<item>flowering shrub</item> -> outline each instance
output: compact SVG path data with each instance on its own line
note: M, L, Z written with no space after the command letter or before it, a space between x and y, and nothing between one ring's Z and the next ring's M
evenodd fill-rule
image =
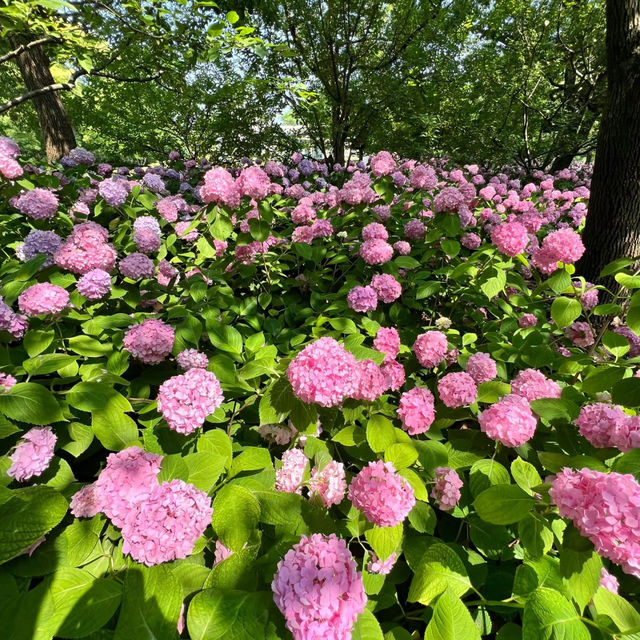
M433 161L417 163L381 151L366 164L330 168L296 154L290 166L273 161L223 168L171 156L166 164L108 170L88 150L76 149L57 171L22 164L17 144L0 137L0 230L4 252L0 270L0 479L0 592L3 604L3 638L148 638L334 640L633 638L639 633L640 551L640 378L635 375L640 349L640 279L630 257L605 268L620 287L609 294L578 276L573 265L585 251L580 236L589 198L590 168L582 166L554 175L492 172Z

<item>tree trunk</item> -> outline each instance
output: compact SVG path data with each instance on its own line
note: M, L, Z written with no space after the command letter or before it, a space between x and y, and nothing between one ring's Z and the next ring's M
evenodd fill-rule
M575 156L575 154L571 152L563 153L555 158L550 168L550 172L553 173L569 167Z
M37 112L43 138L47 161L52 162L69 153L76 145L75 136L67 113L58 92L51 92L33 98L32 101ZM17 61L21 75L28 91L36 90L54 83L50 68L50 60L42 46L36 46L25 51L19 55ZM13 36L9 38L12 46L16 48L21 44L27 43L29 39Z
M637 257L640 253L640 0L607 0L607 30L606 43L607 53L608 99L598 139L589 207L583 239L587 250L578 265L578 272L588 280L595 282L604 266L613 260L622 257Z

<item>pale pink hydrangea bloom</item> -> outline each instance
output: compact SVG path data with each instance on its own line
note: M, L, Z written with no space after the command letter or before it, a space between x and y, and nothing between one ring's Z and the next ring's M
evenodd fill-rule
M405 373L404 368L401 363L398 362L389 356L386 356L380 368L385 378L385 383L388 390L395 391L401 388L405 381Z
M157 477L159 473L163 457L155 454L146 452L137 446L133 446L108 456L106 465L99 475L93 486L93 495L90 500L118 527L122 527L127 516L131 511L135 512L138 505L148 499L153 489L157 484ZM83 495L81 504L90 496Z
M344 541L333 534L327 536L313 533L310 537L302 536L300 542L293 546L279 563L272 584L275 602L285 619L287 628L293 634L294 640L350 640L353 626L359 614L364 610L367 599L364 589L361 575L356 569L356 564Z
M593 345L595 341L591 327L587 322L575 322L565 329L565 334L574 346L586 348Z
M411 250L411 246L408 242L404 241L398 241L393 244L393 248L398 254L402 256L410 254Z
M601 570L600 586L606 589L615 594L618 594L619 584L618 580L615 576L609 573L603 566Z
M388 233L386 229L381 223L373 222L363 227L361 235L363 240L365 241L377 239L388 240Z
M283 492L300 494L302 491L302 485L305 469L307 468L308 460L304 453L301 449L294 448L284 452L282 456L282 466L276 472L275 489Z
M367 571L370 573L382 575L388 575L394 567L397 560L397 556L396 552L392 552L385 560L380 560L377 555L373 553L367 565Z
M234 552L230 549L225 546L220 540L217 540L215 544L214 555L214 559L213 566L215 566L224 560L232 556Z
M466 366L466 371L472 378L476 384L479 384L493 380L497 375L497 366L495 361L487 354L483 352L474 353L467 361Z
M406 223L404 227L404 234L407 238L414 239L418 239L422 237L426 232L426 227L420 220L414 219Z
M33 477L40 476L48 467L54 455L54 450L57 439L50 426L35 427L26 432L9 458L12 464L7 471L8 476L15 478L19 482L23 482Z
M640 519L638 515L640 508L640 486L631 474L605 473L585 468L575 471L565 468L553 478L550 496L558 507L561 516L572 520L574 525L582 535L589 538L599 554L622 566L623 571L640 579Z
M391 303L400 297L402 293L402 286L392 275L386 274L380 274L373 276L371 282L371 286L374 290L380 300L385 303Z
M309 403L316 403L324 407L330 407L340 405L345 398L352 396L355 391L357 382L357 370L355 357L333 338L324 337L305 347L288 366L287 375L295 395L303 401Z
M374 340L374 348L378 351L394 358L398 355L400 348L400 338L397 329L392 327L390 328L380 327Z
M440 379L438 383L438 391L440 398L445 405L450 408L457 408L471 404L476 401L477 393L477 389L475 381L468 373L462 372L448 373Z
M529 242L529 237L526 228L521 224L517 222L507 222L499 225L493 229L491 236L492 241L501 253L513 257L517 256L524 251Z
M437 467L434 472L435 476L435 483L430 496L436 500L440 509L444 511L452 510L458 503L461 497L460 489L463 487L463 482L455 470L447 467Z
M347 300L348 306L356 312L363 313L377 309L378 297L374 288L370 286L357 286L352 288L347 295Z
M487 436L509 447L516 447L523 444L533 437L537 424L537 420L533 413L527 400L519 395L510 394L505 396L479 414L478 419L481 429Z
M309 484L310 496L319 496L326 508L339 504L343 499L347 488L344 467L342 463L332 460L321 469L314 467L311 473Z
M529 313L525 313L519 318L518 323L520 328L526 328L533 327L537 325L537 319L535 315Z
M150 566L186 557L192 553L196 542L200 538L211 521L212 513L211 498L204 492L178 478L155 486L146 500L138 505L138 509L129 513L122 528L123 554L129 554L136 561Z
M7 390L12 388L18 381L10 374L0 373L0 390Z
M370 162L371 172L375 177L379 177L392 174L396 167L396 163L391 154L387 151L380 151L379 153L371 157Z
M442 332L436 331L429 331L418 336L413 346L413 349L420 364L426 368L432 368L438 366L444 359L448 348L446 336Z
M627 443L629 434L629 423L630 417L619 406L602 403L596 403L583 406L578 417L575 421L580 433L594 446L600 448L615 447L624 448Z
M133 240L140 252L147 253L152 253L158 251L162 243L161 236L147 229L141 229L133 232Z
M55 262L60 267L77 274L85 274L94 269L101 269L107 272L111 272L115 266L117 254L113 246L107 243L108 237L108 231L96 223L92 222L86 222L75 226L71 234L54 255Z
M260 167L252 166L243 169L237 181L238 188L243 196L247 196L257 201L266 198L269 192L271 182L269 177Z
M406 480L395 472L394 466L389 462L377 461L371 462L358 473L352 481L349 488L349 498L355 507L361 511L369 521L381 527L394 526L401 523L408 515L415 503L415 498L413 490Z
M376 264L382 264L391 260L393 253L393 247L384 240L377 238L379 239L368 240L362 243L359 254L367 264L373 265Z
M0 175L9 180L13 180L19 177L23 174L23 170L18 161L5 155L0 155Z
M146 364L158 364L171 353L175 337L175 333L172 327L157 319L146 319L141 323L128 328L123 340L123 347L139 360Z
M411 187L428 191L434 189L438 183L438 179L435 171L432 167L423 165L418 165L413 171L410 176L410 183Z
M58 198L51 190L37 187L20 195L15 202L15 207L22 213L33 219L48 219L55 216L59 205Z
M216 167L206 172L204 176L204 185L201 187L200 192L203 202L208 203L213 202L217 204L231 204L236 198L237 188L234 180L230 173L225 169L220 167Z
M78 518L91 518L101 511L101 507L96 496L94 483L86 485L72 496L70 504L70 510L73 515Z
M195 349L186 349L177 354L176 361L181 369L185 371L195 368L205 369L209 366L209 361L207 355L198 351Z
M180 278L179 271L169 262L165 258L158 263L157 274L157 282L163 286L168 286L173 279L175 284L179 283Z
M183 221L176 223L175 228L176 233L178 237L187 242L193 242L197 240L200 234L196 227L187 232L193 223L193 221Z
M69 293L61 287L50 283L39 283L29 287L18 296L18 305L21 311L28 317L42 315L59 313L68 307L69 303Z
M401 420L403 429L411 435L417 435L423 433L429 429L435 418L434 399L433 395L429 389L418 387L412 389L402 394L397 411L398 418Z
M530 368L520 371L511 384L511 392L516 395L523 397L530 402L536 400L544 398L561 398L561 389L556 382L548 378L541 372L535 369Z
M573 263L580 259L584 252L585 248L579 234L569 228L563 228L548 234L544 239L541 246L533 251L531 255L531 264L537 267L541 272L546 274L551 273L557 269L557 264L560 260L565 263Z
M111 278L108 272L101 269L93 269L82 276L78 281L76 287L78 292L89 300L97 300L102 298L110 292L111 288Z
M386 379L379 365L371 359L365 359L356 363L357 372L356 370L357 382L356 387L351 397L357 400L362 400L372 402L379 397L386 391L388 387Z
M159 411L171 429L179 433L187 435L203 426L207 416L214 412L222 403L224 399L220 384L214 373L200 368L191 368L183 374L171 377L162 384L159 389L157 402Z

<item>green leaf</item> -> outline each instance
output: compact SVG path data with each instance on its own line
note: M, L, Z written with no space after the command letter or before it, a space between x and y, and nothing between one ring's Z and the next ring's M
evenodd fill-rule
M631 377L620 381L614 385L611 391L612 397L612 402L628 407L640 407L640 378Z
M640 629L640 613L626 600L622 596L615 594L600 586L593 597L593 601L599 615L606 615L613 621L623 635L630 633L637 634L638 629Z
M519 457L511 463L511 473L517 485L531 495L535 492L531 489L543 483L542 480L536 468L531 464Z
M272 468L271 457L268 450L258 447L245 447L243 451L237 456L232 461L228 477L231 478L244 471L250 471L261 470L267 468Z
M243 341L241 334L238 330L231 326L217 322L213 323L207 322L207 332L213 345L221 350L237 354L242 353Z
M227 485L218 492L213 504L213 513L212 524L217 535L227 547L235 551L240 551L245 543L249 540L253 533L257 529L260 513L260 504L254 495L249 490L237 485Z
M457 598L465 594L471 586L465 566L459 556L447 545L440 543L430 545L423 555L417 568L409 589L408 600L412 602L419 602L428 606L439 595L449 588Z
M208 493L215 485L225 468L225 459L221 456L217 455L210 451L201 451L184 456L184 459L189 471L188 481L199 489Z
M550 550L553 543L553 533L546 525L545 519L537 514L530 513L518 523L518 535L522 545L529 557L538 558Z
M0 412L11 419L36 425L44 425L64 420L59 406L52 393L45 387L35 383L19 383L0 394Z
M176 627L183 599L182 591L180 585L168 566L160 565L149 567L138 565L128 569L125 576L122 604L113 640L158 640L162 638L175 638Z
M225 241L232 234L233 226L228 216L219 212L216 217L215 220L211 226L211 232L214 238L218 240Z
M365 609L358 617L351 633L351 640L385 640L383 634L382 630L374 614L369 609Z
M506 283L506 272L502 269L492 266L483 273L478 280L480 288L487 298L491 299L495 297L504 290Z
M392 553L399 550L402 542L403 532L403 527L402 523L392 527L381 527L375 526L365 532L365 538L376 554L382 560L387 559Z
M571 286L571 278L567 271L563 269L557 271L551 276L546 280L546 284L557 294L561 293L566 289Z
M433 614L425 633L425 640L480 640L481 636L468 610L454 591L447 589L439 597L433 610Z
M559 553L561 573L568 592L576 603L582 612L594 595L600 584L602 561L600 557L595 551L592 544L586 538L582 537L574 527L570 526L564 532L561 552Z
M526 602L523 615L523 631L522 640L590 640L589 631L581 621L573 606L557 591L547 588L538 588L531 595Z
M59 354L50 354L38 355L24 361L23 364L24 369L32 376L43 375L57 371L77 361L76 357L64 354Z
M396 470L405 468L413 464L418 458L418 452L412 444L406 443L396 443L389 446L384 453L384 458L386 462L392 462Z
M546 420L551 421L561 419L561 420L572 421L579 415L579 408L573 403L563 398L542 398L531 402L530 405L534 412L540 417Z
M500 381L487 381L489 382L484 382L478 385L478 391L477 402L491 403L495 403L498 399L511 392L511 385Z
M495 485L482 492L475 500L473 504L479 516L487 522L494 524L511 524L517 522L525 517L536 503L534 499L517 486L505 484L501 485Z
M224 468L230 468L232 457L232 445L231 440L224 430L220 429L212 429L203 434L198 438L197 447L198 452L211 452L221 459Z
M437 522L437 518L434 510L430 505L425 502L416 502L416 503L410 512L408 518L411 525L415 530L421 533L433 534Z
M494 460L483 459L474 463L470 469L469 486L473 495L476 496L489 487L493 485L506 485L510 484L510 478L509 473L505 467Z
M379 414L374 414L370 419L367 425L366 432L366 438L368 443L372 450L376 453L384 452L388 447L395 443L395 432L392 422L387 418Z
M628 289L640 288L640 276L636 275L632 275L624 273L617 273L614 277L616 281L624 287Z
M640 478L640 449L633 449L615 460L612 469L614 471L622 474L629 473L634 475L638 481Z
M558 328L565 328L572 324L582 313L582 306L580 302L574 298L562 297L558 297L553 302L551 306L551 316Z
M85 335L79 335L68 339L68 348L72 351L81 355L89 357L100 357L112 352L113 348L112 344L109 342L103 342Z
M620 258L611 262L605 266L601 272L599 277L603 278L607 276L612 275L620 271L629 265L633 264L634 260L630 258Z
M16 490L10 492L10 498L0 506L0 564L18 555L47 533L62 520L67 511L68 505L64 497L53 488L42 485L38 485Z
M53 329L44 330L42 329L29 329L25 334L23 341L23 345L30 357L33 357L43 352L52 342L55 336Z
M623 336L611 331L606 330L602 338L602 345L616 358L620 358L628 352L630 348L629 340Z
M250 234L254 240L262 242L266 240L269 235L271 227L266 221L258 219L253 218L249 220Z

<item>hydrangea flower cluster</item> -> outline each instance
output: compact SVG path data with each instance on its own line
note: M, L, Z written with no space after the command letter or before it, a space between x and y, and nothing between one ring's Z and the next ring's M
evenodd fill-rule
M258 429L258 433L266 440L282 446L287 445L293 438L297 434L297 430L290 421L289 423L273 424L263 424Z
M380 560L377 555L373 553L367 565L367 571L370 573L382 575L388 575L394 567L397 560L397 555L395 551L384 560Z
M347 296L347 302L350 308L359 313L364 313L377 309L378 297L376 291L370 286L356 286L350 290Z
M629 416L619 406L602 403L595 403L583 406L575 423L581 434L594 446L600 448L615 447L623 451L628 451L634 448L640 447L640 434L637 416Z
M396 328L391 327L391 328L380 327L374 340L374 348L378 351L392 358L396 358L400 350L400 337Z
M175 332L170 326L159 320L150 318L128 329L123 340L123 347L144 364L157 364L161 362L171 353L175 337Z
M392 275L386 274L380 274L373 276L370 286L375 292L380 300L385 303L392 303L400 297L402 293L402 286Z
M41 475L48 467L54 455L54 450L57 439L50 426L34 427L25 433L13 452L9 457L11 465L7 471L8 475L20 483Z
M387 262L393 257L393 247L384 240L376 238L371 240L367 240L362 243L359 253L365 262L370 265L382 264Z
M158 409L171 429L183 434L188 435L203 425L207 416L214 412L222 403L224 399L220 384L215 374L200 368L191 368L181 375L171 377L160 386L158 393Z
M460 489L463 487L463 483L457 472L453 469L446 467L437 467L434 472L435 476L435 482L430 496L435 499L440 509L446 511L452 510L458 503L461 497Z
M514 257L520 254L526 249L529 239L526 227L518 222L506 222L496 227L492 232L491 237L492 241L501 253L509 256Z
M42 267L51 266L54 262L54 256L60 248L62 244L61 238L53 231L44 231L32 229L25 238L19 250L19 258L24 261L30 260L44 253L47 257Z
M640 520L638 516L640 508L640 486L631 474L605 473L585 468L575 471L565 468L553 479L550 496L558 507L561 516L570 519L582 535L590 539L599 554L622 566L623 571L640 579Z
M441 331L429 331L418 336L413 346L413 349L420 364L426 368L432 368L438 366L444 359L448 349L447 338Z
M284 452L282 456L282 466L276 471L275 490L291 493L301 493L304 474L308 464L308 460L304 453L301 449L294 448Z
M511 392L516 395L523 397L530 402L544 398L561 398L561 389L556 382L548 378L541 372L535 369L530 368L519 372L513 380L511 384Z
M457 408L471 404L476 401L477 393L477 389L475 381L468 373L463 372L449 373L439 380L438 385L438 391L440 398L445 405L450 408Z
M98 186L98 191L100 195L106 203L114 207L120 207L126 202L129 192L127 181L122 179L108 179L100 182Z
M18 305L21 311L28 317L60 313L69 306L69 293L61 287L48 283L39 283L31 286L21 293L18 299Z
M54 258L57 265L76 274L85 274L94 269L100 269L109 273L114 269L117 257L117 253L112 245L108 243L108 231L95 222L84 222L74 227L72 232L55 254Z
M495 361L487 354L483 352L479 352L469 357L466 364L466 372L469 374L476 384L479 384L493 380L497 375L497 366Z
M300 539L278 564L272 584L274 600L284 617L288 628L295 640L348 640L358 615L364 610L367 600L361 575L356 569L356 564L344 541L333 534L326 536L318 533Z
M120 273L124 276L134 280L143 279L148 279L154 277L155 266L152 260L144 254L139 252L133 252L120 260L119 267Z
M4 136L0 136L0 175L9 180L14 180L23 174L23 168L15 158L20 155L19 145L9 138Z
M93 269L81 277L78 281L76 286L79 293L90 300L97 300L102 298L110 292L111 288L111 275L102 269Z
M209 361L207 355L198 351L195 349L186 349L177 354L176 361L181 369L185 371L195 368L205 369L209 366Z
M408 515L415 503L415 498L413 490L406 480L395 472L393 464L389 462L376 461L363 468L355 477L350 484L348 497L356 508L360 510L370 522L381 527L391 527L401 523Z
M338 504L343 500L347 487L344 467L343 463L332 460L321 469L316 467L312 470L309 485L310 497L318 495L326 509Z
M435 419L434 397L429 389L418 387L412 389L402 394L397 412L398 418L401 420L403 429L411 435L416 435L423 433L429 429Z
M15 207L22 213L35 220L40 220L52 218L56 215L59 204L57 196L51 190L37 187L20 195L15 202Z
M516 447L523 444L533 437L537 426L537 420L533 413L527 400L519 395L510 394L505 396L479 414L478 419L481 429L489 437L509 447Z

